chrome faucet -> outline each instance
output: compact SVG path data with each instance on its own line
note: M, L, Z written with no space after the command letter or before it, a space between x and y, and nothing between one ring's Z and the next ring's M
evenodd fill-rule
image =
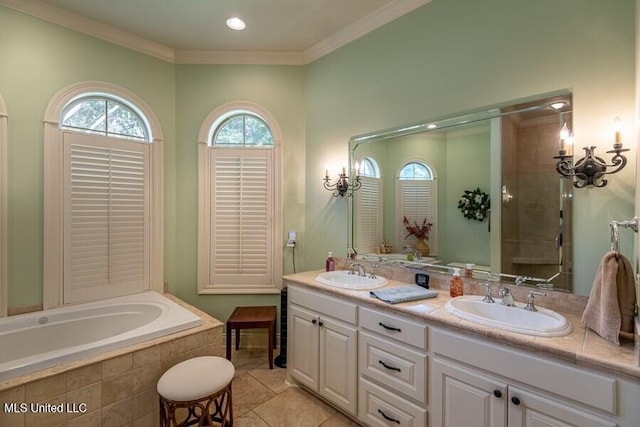
M482 301L486 303L495 303L495 301L492 296L491 293L491 283L485 283L485 295Z
M500 288L499 295L502 299L501 304L510 307L515 307L515 305L513 297L509 288L505 287L501 289Z
M527 302L526 306L522 307L526 310L531 311L538 311L534 304L535 295L544 296L548 295L547 294L543 292L530 291L528 295L527 296Z
M360 276L365 277L366 275L365 269L363 265L359 263L352 263L349 268L349 270L348 274L352 275L356 274L354 270L357 266L358 270L358 276Z
M409 253L413 254L415 262L416 261L422 261L422 253L419 251L413 248L406 246L403 249L404 253Z

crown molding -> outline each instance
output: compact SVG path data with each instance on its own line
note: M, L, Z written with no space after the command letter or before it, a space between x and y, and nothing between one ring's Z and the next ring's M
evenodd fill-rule
M339 31L310 47L303 52L306 64L310 63L369 33L410 12L419 7L431 2L433 0L396 0L379 9Z
M72 12L66 11L38 0L0 0L0 4L13 9L65 27L172 63L196 64L285 65L306 65L327 54L408 13L433 0L396 0L390 3L303 51L215 51L193 50L176 50L128 32L104 24Z
M192 50L177 50L175 53L175 63L182 64L217 64L240 65L305 65L306 63L302 52L298 51L214 51Z
M13 9L85 34L167 61L174 62L174 53L173 49L125 31L120 30L72 12L66 11L38 0L0 0L0 4Z

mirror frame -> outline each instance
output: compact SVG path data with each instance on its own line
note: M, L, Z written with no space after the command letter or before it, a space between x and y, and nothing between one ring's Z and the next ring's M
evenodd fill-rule
M548 108L553 101L568 95L572 95L572 91L568 89L560 90L505 102L490 106L434 119L421 121L353 136L349 139L348 148L349 176L357 176L355 151L360 145L416 134L442 130L462 125L469 125L487 120L490 124L492 134L496 125L495 119L517 114L536 111ZM502 272L488 272L484 270L473 270L473 277L495 280L496 274L499 280L516 282L525 279L524 285L531 285L536 287L553 289L552 281L559 273L549 278L524 277ZM354 247L355 237L354 217L355 213L354 202L354 191L351 186L348 191L348 213L347 252L348 256L357 255ZM419 264L406 266L441 273L452 273L454 266L424 263ZM491 210L490 222L500 225L500 213L496 210ZM492 180L490 194L499 194L500 180ZM533 101L539 101L535 106L516 109L508 108ZM500 232L491 236L492 246L494 241L500 239ZM573 104L569 109L561 113L573 114ZM566 291L562 289L555 289L561 291Z

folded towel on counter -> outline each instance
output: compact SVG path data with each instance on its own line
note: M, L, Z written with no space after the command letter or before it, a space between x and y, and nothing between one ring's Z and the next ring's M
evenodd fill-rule
M630 261L621 254L611 251L605 255L596 273L590 296L582 317L582 323L606 340L619 345L619 337L631 337L634 329L634 311L636 301L633 270Z
M370 291L370 295L388 303L393 304L430 298L436 297L438 296L438 292L415 285L407 285L402 286Z

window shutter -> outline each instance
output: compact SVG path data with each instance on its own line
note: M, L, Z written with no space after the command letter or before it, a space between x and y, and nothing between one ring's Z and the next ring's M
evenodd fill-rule
M92 135L64 132L64 191L64 303L104 298L135 292L149 288L149 172L149 144Z
M398 200L396 204L397 220L396 238L397 252L401 251L403 245L412 245L417 240L412 236L406 238L406 230L402 222L403 217L407 217L412 224L414 220L420 225L425 218L433 224L429 238L428 243L432 253L437 252L437 222L436 205L437 205L435 180L403 180L397 179L397 185L398 191L396 192Z
M273 287L272 278L272 167L272 149L224 149L213 149L211 168L211 236L210 286L219 289L229 288L242 292L242 288Z
M361 186L359 190L355 192L356 198L356 214L358 219L357 223L356 238L356 249L361 253L375 253L383 239L382 229L383 221L382 179L370 177L361 177Z

